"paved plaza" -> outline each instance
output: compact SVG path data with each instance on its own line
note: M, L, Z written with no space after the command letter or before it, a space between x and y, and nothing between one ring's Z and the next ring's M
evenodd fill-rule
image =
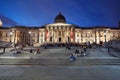
M82 56L76 57L78 58L74 61L70 61L69 58L70 54L74 52L77 48L80 51L83 49L79 47L72 47L71 50L67 50L65 47L53 48L46 49L42 48L39 50L41 51L40 54L35 54L36 48L33 48L33 52L31 53L29 53L30 48L28 47L29 48L24 48L20 54L14 54L13 55L14 51L13 49L8 49L7 48L6 53L0 55L0 80L117 80L120 78L119 73L120 75L120 58L114 56L109 53L107 48L103 48L99 49L100 48L94 49L87 49L87 55L80 57ZM116 51L115 51L111 49L111 53L120 53Z

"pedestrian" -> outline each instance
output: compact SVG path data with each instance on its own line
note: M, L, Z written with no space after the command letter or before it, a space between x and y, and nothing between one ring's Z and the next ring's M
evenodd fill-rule
M70 48L72 47L68 46L68 50L72 49Z
M12 54L17 54L17 50L15 46L14 53Z
M5 49L7 48L3 47L3 53L5 53Z
M40 54L40 48L37 48L37 52L36 50L37 54Z
M86 52L86 46L83 46L84 52L85 54Z
M30 53L34 52L32 51L34 50L30 49Z
M83 58L86 54L84 51L81 51L81 55Z
M75 55L71 54L70 55L70 59L71 61L75 61L76 59Z
M77 48L75 51L75 54L79 54L79 50Z

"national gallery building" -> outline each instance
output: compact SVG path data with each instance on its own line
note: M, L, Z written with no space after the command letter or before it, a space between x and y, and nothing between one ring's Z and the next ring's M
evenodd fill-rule
M105 42L109 42L107 41L113 40L120 39L120 26L119 24L118 28L111 28L103 26L97 26L90 28L83 28L79 26L71 24L67 24L66 21L65 17L60 13L55 17L54 22L55 23L45 25L38 27L30 27L20 26L16 26L8 28L4 28L1 24L0 31L0 41L4 41L11 42L19 44L29 45L31 44L35 45L33 44L51 43L83 43L88 42L92 43L94 42L99 43L100 41Z

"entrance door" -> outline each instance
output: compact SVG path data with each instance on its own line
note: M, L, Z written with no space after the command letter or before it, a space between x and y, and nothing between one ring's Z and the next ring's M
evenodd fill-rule
M52 42L52 37L50 37L50 42Z
M59 37L59 42L61 42L61 37Z
M70 37L68 37L68 42L70 42Z

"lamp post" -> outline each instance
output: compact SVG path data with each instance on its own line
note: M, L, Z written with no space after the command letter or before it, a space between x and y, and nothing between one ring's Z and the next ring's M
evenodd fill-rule
M106 41L106 32L104 32L104 33L105 43Z
M30 36L30 44L31 48L30 49L30 53L32 53L32 49L31 40L31 33L33 32L30 31L28 32Z
M14 39L13 43L14 51L14 55L16 52L16 47L15 43L16 39L16 30L14 30L10 32L10 42L12 42L12 36L14 32Z
M10 43L11 41L12 43L11 38L13 34L13 32L10 32Z
M15 41L16 43L16 30L12 31L14 32L14 48L16 48Z
M16 30L11 31L14 33L14 54L16 54L16 47L15 43L16 39Z
M30 47L31 45L31 33L33 32L30 31L28 32L30 36L30 42L29 40L30 43Z

